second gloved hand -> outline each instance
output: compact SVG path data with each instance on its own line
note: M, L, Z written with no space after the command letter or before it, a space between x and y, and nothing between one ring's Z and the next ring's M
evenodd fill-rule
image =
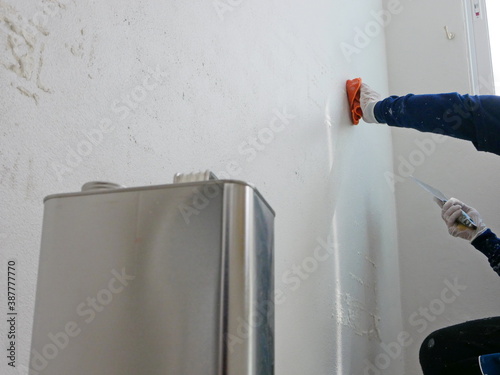
M436 199L435 200L442 208L442 217L448 228L449 233L453 236L465 239L471 242L486 230L487 228L483 222L477 210L454 198L450 198L444 205L442 202ZM477 226L477 229L469 228L457 222L457 220L461 214L461 210L468 214Z

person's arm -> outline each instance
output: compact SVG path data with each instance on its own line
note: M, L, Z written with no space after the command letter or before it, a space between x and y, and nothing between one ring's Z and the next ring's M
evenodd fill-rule
M449 232L452 236L462 238L470 241L473 246L487 257L490 264L494 271L500 276L500 240L483 222L477 210L452 197L444 204L436 200L438 204L442 207L442 217L446 224ZM477 226L477 229L472 229L460 224L456 221L461 214L461 210L467 213L472 219Z
M489 229L488 229L480 235L475 238L471 243L475 248L481 252L487 257L490 264L494 271L500 276L500 239Z

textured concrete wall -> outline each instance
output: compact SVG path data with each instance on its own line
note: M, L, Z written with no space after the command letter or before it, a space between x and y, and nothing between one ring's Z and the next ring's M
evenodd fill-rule
M399 280L394 199L383 173L393 168L390 131L365 124L352 128L346 111L345 80L359 75L386 93L387 83L383 26L377 15L381 7L380 0L290 1L134 1L78 2L66 0L22 2L0 1L0 106L0 186L2 201L0 236L2 275L10 258L17 260L17 364L28 364L44 195L77 190L89 180L107 180L130 186L169 183L174 173L210 169L222 178L240 179L255 183L276 211L276 370L280 374L372 373L386 367L382 373L401 374L402 354L389 357L382 344L396 342L401 329ZM2 280L0 291L0 314L5 317L6 286ZM2 373L17 373L1 359Z

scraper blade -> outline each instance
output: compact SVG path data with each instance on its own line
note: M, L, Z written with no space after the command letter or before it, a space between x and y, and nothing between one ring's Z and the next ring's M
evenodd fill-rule
M425 183L418 179L413 176L410 177L419 185L425 190L429 192L435 197L444 203L449 199L442 193L442 192L435 188Z
M413 176L410 176L417 184L430 193L439 200L443 203L446 203L448 199L442 192L435 188L421 181ZM462 210L461 216L456 220L461 224L469 228L477 229L477 226L467 213Z

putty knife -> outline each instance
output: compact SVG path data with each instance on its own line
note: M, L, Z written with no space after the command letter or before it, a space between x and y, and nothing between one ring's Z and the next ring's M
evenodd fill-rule
M430 193L439 200L444 203L446 203L448 199L442 192L435 188L421 181L413 176L410 175L417 184L425 190ZM478 229L476 225L469 215L462 210L461 209L462 215L456 220L461 224L469 228Z

